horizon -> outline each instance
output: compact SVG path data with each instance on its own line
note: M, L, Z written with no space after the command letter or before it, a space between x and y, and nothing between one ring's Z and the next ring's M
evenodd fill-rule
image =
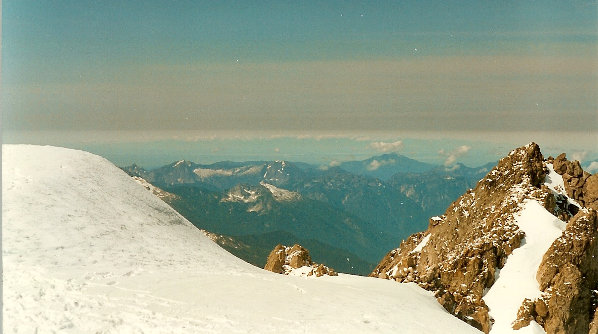
M445 2L434 0L403 3L346 1L287 3L262 1L249 5L241 1L164 3L160 1L90 3L65 0L49 3L25 0L2 2L2 142L51 145L82 149L102 155L117 164L137 163L154 166L181 159L207 161L284 158L320 164L369 158L385 148L423 162L442 164L452 152L461 152L454 160L473 167L497 160L513 149L533 141L539 144L546 156L564 152L582 162L598 160L598 5L593 1L493 3L470 1ZM398 148L374 143L403 143Z

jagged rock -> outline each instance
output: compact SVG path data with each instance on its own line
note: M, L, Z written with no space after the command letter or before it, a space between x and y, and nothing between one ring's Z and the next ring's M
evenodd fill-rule
M337 276L338 274L332 269L322 264L316 264L314 269L308 273L308 276L316 275L314 276L319 277L326 275L331 276Z
M587 177L583 186L584 199L587 206L598 210L598 174L594 174L594 175Z
M392 279L402 282L415 282L426 289L434 291L438 301L450 312L479 329L487 333L491 327L491 320L488 314L488 308L482 299L485 289L491 287L495 280L496 270L504 266L507 256L521 244L524 234L513 222L513 214L517 211L521 195L511 189L519 187L535 195L550 206L556 206L553 196L546 187L540 189L545 177L545 172L542 155L538 146L533 143L515 150L499 161L498 165L484 178L478 182L477 187L463 195L448 208L443 216L431 218L428 230L413 235L401 243L400 247L388 253L371 274L371 276Z
M509 255L520 246L525 235L515 223L515 215L524 199L537 201L553 214L568 224L562 236L555 241L545 255L536 275L543 295L536 300L524 299L512 326L516 329L522 328L535 321L549 333L587 333L591 325L598 331L598 316L593 316L598 304L598 262L594 261L597 256L598 222L590 204L598 206L598 178L582 170L578 161L569 162L564 153L545 163L537 145L532 143L513 151L499 162L476 186L454 202L441 217L431 217L427 230L412 235L385 256L370 276L395 280L399 282L415 282L425 289L433 291L438 301L449 312L486 333L490 331L493 322L482 296L495 283L497 270L504 266ZM565 189L552 191L544 182L547 171L546 163L552 163L555 170L563 179Z
M562 175L567 172L567 167L566 162L567 162L565 153L562 153L554 159L553 164L554 169L558 174Z
M308 251L303 247L297 244L296 244L290 248L287 252L287 257L291 259L288 261L291 268L299 268L304 266L308 266L312 264L312 261Z
M525 298L517 313L517 318L513 324L512 329L518 330L524 327L528 326L535 317L536 313L535 309L535 305L533 301L527 298Z
M339 275L332 269L322 264L313 263L308 250L298 244L296 244L290 247L278 244L271 252L268 257L267 262L264 269L277 273L289 275L295 270L306 268L299 273L308 276L314 276L319 277L324 275L333 276Z
M279 243L271 252L268 257L267 262L264 269L270 271L277 273L284 273L283 266L285 263L286 254L285 247Z
M598 255L598 221L596 211L584 209L572 218L562 236L556 239L544 256L537 274L537 279L543 294L543 303L536 301L536 312L539 319L538 323L543 324L547 333L585 333L589 331L591 323L595 317L596 301L592 291L598 289L598 263L596 259Z
M598 204L596 199L598 198L598 178L592 179L592 175L583 171L579 161L568 161L564 152L553 161L553 167L555 171L563 177L564 184L567 195L575 200L583 206L598 209ZM585 186L589 179L591 183L589 186Z

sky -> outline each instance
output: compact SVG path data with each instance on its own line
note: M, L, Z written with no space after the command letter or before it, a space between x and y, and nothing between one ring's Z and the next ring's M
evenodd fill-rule
M205 161L283 158L321 163L367 157L381 152L376 143L397 143L393 151L430 162L445 163L449 152L461 152L457 160L474 166L498 159L512 148L534 141L550 154L565 152L587 160L598 159L598 3L594 1L156 1L58 1L3 0L2 5L2 142L46 144L85 149L105 156L121 165L136 162L154 166L183 158Z

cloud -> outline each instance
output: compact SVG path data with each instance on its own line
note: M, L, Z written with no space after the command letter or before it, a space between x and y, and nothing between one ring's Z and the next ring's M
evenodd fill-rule
M370 171L374 171L385 165L394 164L397 162L394 159L382 160L379 161L375 159L371 161L371 163L365 168Z
M445 157L444 165L445 167L449 167L455 164L458 158L468 153L471 148L471 147L466 145L462 145L453 150L448 152L443 149L442 149L438 152L440 155Z
M341 165L341 162L336 160L332 160L329 164L330 167L336 167Z
M583 161L586 157L588 153L587 151L578 151L580 152L575 152L571 155L571 159L574 160Z
M588 167L586 167L586 171L593 174L598 172L598 161L592 161Z
M370 143L370 147L380 152L391 152L399 150L403 147L403 143L399 140L400 141L390 142L381 142L383 141L375 142Z
M274 148L274 151L278 153L279 151L280 153L280 148L276 147L278 148Z

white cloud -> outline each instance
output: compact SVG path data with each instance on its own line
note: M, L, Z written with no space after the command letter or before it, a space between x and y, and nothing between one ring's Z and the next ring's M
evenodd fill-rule
M372 142L369 146L380 152L391 152L396 151L401 149L403 145L402 141L398 140L400 141L390 142L381 142L383 141L376 142Z
M329 165L331 167L336 167L341 165L341 162L336 160L334 160L330 162Z
M583 161L586 157L588 153L587 151L577 151L579 152L575 152L571 155L571 159L574 160Z
M594 161L590 163L590 164L586 169L588 172L593 174L598 172L598 161Z
M365 168L370 171L374 171L378 169L382 166L396 163L396 160L392 159L385 160L381 160L379 161L375 159Z
M274 151L278 153L279 151L280 153L280 148L276 147L278 148L274 148Z
M468 153L471 148L471 147L466 145L462 145L451 151L447 152L445 150L441 149L438 153L443 156L445 157L444 166L447 167L451 166L455 164L458 158Z

